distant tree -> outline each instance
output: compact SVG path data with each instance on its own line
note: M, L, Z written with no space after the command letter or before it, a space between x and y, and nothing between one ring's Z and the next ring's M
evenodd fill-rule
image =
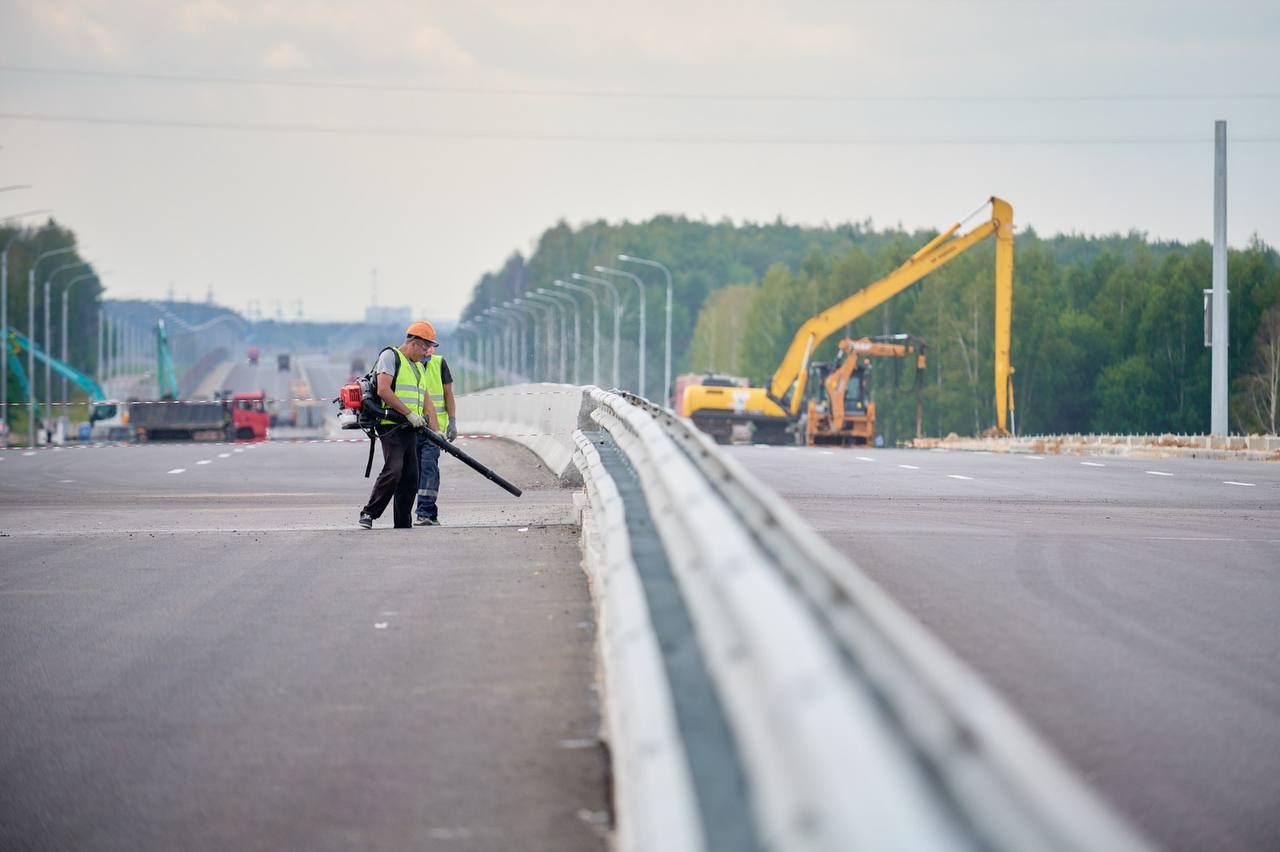
M1276 304L1267 310L1262 319L1254 342L1253 353L1253 370L1242 379L1243 393L1239 401L1237 419L1242 431L1249 432L1261 431L1276 436L1280 422L1280 304Z

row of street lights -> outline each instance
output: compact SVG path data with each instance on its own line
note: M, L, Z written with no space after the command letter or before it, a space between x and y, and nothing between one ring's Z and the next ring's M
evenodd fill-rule
M560 382L569 382L567 320L570 306L573 312L573 353L572 383L582 384L581 351L581 302L571 294L583 294L590 300L593 312L591 382L600 387L600 316L599 291L585 285L602 286L612 300L613 337L612 354L612 387L621 387L620 330L624 301L612 279L574 272L569 277L574 280L554 279L552 288L540 287L488 309L458 326L462 359L498 383L512 382L531 375L548 379L557 375ZM639 298L638 393L647 397L646 366L647 315L644 281L637 275L619 268L597 265L592 270L600 275L628 279L636 285ZM672 276L668 267L656 261L620 254L618 261L643 265L662 270L666 279L666 319L663 400L671 389ZM525 319L531 320L531 338L525 338ZM558 370L551 367L553 349L558 356ZM532 349L533 365L525 364L525 356ZM558 335L552 332L553 317L558 323ZM545 328L540 344L539 325Z

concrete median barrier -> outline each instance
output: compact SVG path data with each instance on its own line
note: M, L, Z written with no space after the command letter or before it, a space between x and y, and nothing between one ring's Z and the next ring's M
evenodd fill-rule
M1148 845L1079 782L1002 700L769 490L684 420L650 403L592 388L530 384L468 395L458 407L469 432L508 437L532 449L559 476L576 469L587 491L583 519L584 562L596 604L607 738L613 758L617 849L966 849L1145 850Z

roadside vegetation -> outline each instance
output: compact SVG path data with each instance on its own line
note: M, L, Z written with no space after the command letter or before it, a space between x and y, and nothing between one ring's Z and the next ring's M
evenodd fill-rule
M1025 227L1015 241L1013 352L1017 428L1020 433L1201 433L1209 431L1210 350L1203 345L1202 291L1211 286L1211 245L1156 241L1143 234L1045 237ZM759 384L772 374L797 327L808 317L886 274L936 233L877 228L870 222L826 227L698 221L662 215L642 223L589 223L575 229L562 222L544 233L528 259L517 253L478 283L463 318L577 270L589 274L594 264L617 266L616 255L623 252L664 262L675 274L673 341L675 372L712 370L742 375ZM994 423L992 376L994 246L989 240L848 327L849 336L909 333L927 342L924 431L929 435L978 434ZM1257 238L1230 253L1232 429L1244 433L1275 432L1280 376L1280 255ZM909 437L914 431L914 365L896 361L876 363L873 382L879 422L888 441ZM653 284L648 289L648 368L653 396L661 377L665 288L653 270L634 269ZM633 385L638 314L632 294L623 325L623 384ZM815 353L817 360L833 356L835 337Z

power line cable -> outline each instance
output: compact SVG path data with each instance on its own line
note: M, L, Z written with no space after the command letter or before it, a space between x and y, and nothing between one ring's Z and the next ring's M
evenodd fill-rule
M424 84L345 81L295 80L225 75L188 75L91 69L70 69L0 64L0 72L22 74L175 83L245 86L266 86L322 90L409 92L439 95L606 99L627 100L857 102L915 103L938 102L974 103L1051 102L1169 102L1231 100L1235 101L1280 100L1280 92L1256 92L1179 93L1175 92L981 95L932 94L914 95L891 94L720 92L638 91L595 89L448 86Z
M542 132L522 130L512 131L457 130L437 128L391 127L261 123L0 112L0 120L39 123L70 124L327 136L359 136L431 139L446 141L548 142L631 144L727 145L874 146L932 146L955 145L992 146L1160 145L1201 145L1214 143L1213 137L1138 136L1056 137L945 136L933 137L892 136L864 137L757 136L728 134L603 134ZM1280 135L1245 135L1232 138L1232 144L1280 144Z

